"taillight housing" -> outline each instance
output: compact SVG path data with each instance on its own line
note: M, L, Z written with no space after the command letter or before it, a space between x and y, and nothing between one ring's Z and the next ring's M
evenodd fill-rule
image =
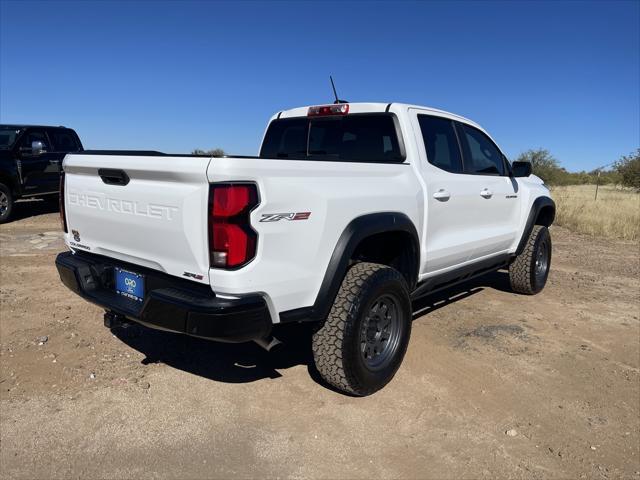
M339 103L337 104L317 106L312 106L308 108L307 116L323 116L340 115L344 115L348 114L349 110L349 104L343 103Z
M214 184L210 186L209 209L209 232L210 264L212 268L235 269L247 264L256 256L257 234L250 225L250 213L259 203L257 188L255 184L247 183L229 183L227 184Z
M59 191L59 208L61 225L64 232L65 233L69 232L68 231L66 219L65 204L64 192L65 194L65 174L63 171L60 176Z

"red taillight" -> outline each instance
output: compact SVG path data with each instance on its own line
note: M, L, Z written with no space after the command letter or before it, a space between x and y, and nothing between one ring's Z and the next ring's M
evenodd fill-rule
M251 191L256 189L251 185L221 185L213 187L213 196L212 213L214 217L225 217L223 218L233 217L243 212L246 207L250 205Z
M211 186L210 195L209 229L210 259L211 268L234 268L244 265L255 256L257 235L250 225L250 211L258 205L257 187L253 184L217 184Z
M65 188L65 174L63 171L60 176L59 193L59 208L61 225L64 232L66 233L68 232L66 219L65 204L64 194Z
M308 116L317 116L340 115L344 115L348 114L349 110L349 104L341 103L339 104L328 105L320 106L315 106L309 107L308 112Z

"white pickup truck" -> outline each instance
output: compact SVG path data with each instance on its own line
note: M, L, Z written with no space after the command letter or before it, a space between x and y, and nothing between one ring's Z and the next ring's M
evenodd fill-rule
M390 382L405 355L410 336L413 299L496 269L507 268L514 292L537 294L546 284L551 258L551 241L547 227L554 221L555 205L542 181L531 173L530 163L509 163L489 134L472 121L440 110L397 103L338 103L280 111L270 119L258 157L212 157L192 155L168 155L156 152L88 151L66 155L63 166L61 215L69 252L59 253L56 263L62 282L75 293L104 308L107 327L130 320L152 327L225 342L253 341L269 346L283 323L314 322L313 355L318 372L330 385L353 395L369 395Z

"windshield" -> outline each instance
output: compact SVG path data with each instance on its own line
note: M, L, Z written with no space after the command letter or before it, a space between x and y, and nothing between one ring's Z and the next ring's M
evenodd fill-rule
M20 131L19 129L13 128L0 127L0 149L7 149L11 148L14 144L17 138Z
M274 120L268 128L259 157L304 160L383 162L400 162L404 160L399 143L395 122L391 114L355 114L355 115L320 117L315 118L299 117Z

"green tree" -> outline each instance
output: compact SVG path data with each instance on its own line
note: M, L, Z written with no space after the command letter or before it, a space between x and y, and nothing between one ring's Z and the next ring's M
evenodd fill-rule
M615 165L615 169L619 175L620 183L624 186L631 187L637 190L640 190L640 148L634 152L626 156L623 156Z
M531 162L533 173L543 179L546 183L556 185L565 184L568 172L559 166L558 160L546 149L538 148L540 149L530 149L520 154L515 161Z
M620 184L621 180L620 176L616 170L600 170L600 179L599 183L602 185L610 184L613 185ZM595 183L598 173L597 169L587 173L590 177L589 183Z
M227 155L226 154L224 150L220 148L217 148L209 150L195 149L192 152L193 155L209 155L215 157L221 157L225 155Z

